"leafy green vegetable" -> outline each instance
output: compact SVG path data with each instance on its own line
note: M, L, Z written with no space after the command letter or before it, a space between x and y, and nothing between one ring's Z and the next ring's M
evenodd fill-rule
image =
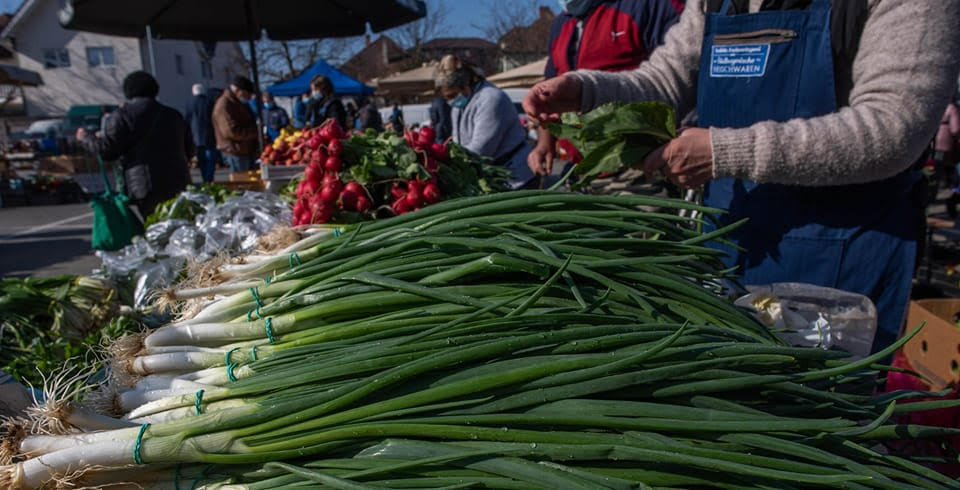
M561 122L548 124L548 128L556 137L570 140L584 156L578 167L578 172L581 176L581 185L600 174L618 172L622 167L638 163L653 150L676 137L676 118L674 110L666 104L655 102L637 103L612 103L601 106L586 114L567 113L562 115Z
M185 199L181 199L178 195L170 199L159 204L153 213L145 219L145 226L149 226L155 223L171 219L184 219L192 222L196 216L205 212L204 208L195 202ZM223 203L226 199L238 195L238 193L218 184L210 183L206 183L189 190L192 192L199 192L213 197L217 204Z

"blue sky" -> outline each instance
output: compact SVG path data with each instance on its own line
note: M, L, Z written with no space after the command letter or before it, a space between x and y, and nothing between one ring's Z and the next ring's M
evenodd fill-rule
M0 0L0 13L14 12L22 2L22 0Z

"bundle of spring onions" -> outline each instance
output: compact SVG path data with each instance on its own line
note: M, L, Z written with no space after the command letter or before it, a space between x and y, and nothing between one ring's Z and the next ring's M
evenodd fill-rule
M175 294L180 299L213 297L197 315L115 344L114 381L81 404L61 406L58 423L7 422L0 479L2 488L35 488L52 485L193 489L394 488L639 488L662 487L773 488L950 488L959 483L885 448L906 439L937 439L960 430L896 424L897 414L955 405L957 401L902 402L927 393L901 392L878 396L848 388L873 382L887 368L876 364L901 344L863 360L847 361L843 352L787 347L717 293L728 274L708 241L721 239L726 230L701 235L696 218L636 210L640 206L716 212L684 203L636 196L592 196L530 191L444 202L394 219L337 230L286 253L222 272L221 285ZM59 427L40 435L35 427Z

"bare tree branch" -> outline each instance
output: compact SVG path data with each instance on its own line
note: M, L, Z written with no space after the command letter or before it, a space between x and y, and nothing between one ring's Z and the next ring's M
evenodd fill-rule
M403 48L408 50L419 64L420 54L420 47L426 42L434 38L441 37L449 33L448 19L450 11L444 0L427 0L427 13L425 17L419 20L392 29L386 33Z
M516 27L526 26L532 23L537 19L538 7L535 2L512 0L486 0L482 3L487 14L483 16L485 24L472 24L473 27L483 32L487 39L493 42L499 42L500 38Z
M257 58L261 83L266 85L292 78L321 59L335 66L342 65L353 53L359 44L359 38L330 38L294 41L275 41L263 39L257 42ZM244 49L244 57L249 63L250 55L248 50Z

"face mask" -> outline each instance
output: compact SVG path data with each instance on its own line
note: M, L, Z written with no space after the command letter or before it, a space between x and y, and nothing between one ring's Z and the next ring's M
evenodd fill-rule
M312 98L316 100L319 100L323 98L323 94L321 92L317 91L313 91L311 95Z
M274 103L270 102L267 102L263 104L264 108L269 109L273 108L274 107Z
M465 95L461 93L454 98L450 103L451 107L455 108L462 109L468 105L469 99Z
M562 10L576 16L581 16L587 13L591 6L593 0L559 0L559 4Z

